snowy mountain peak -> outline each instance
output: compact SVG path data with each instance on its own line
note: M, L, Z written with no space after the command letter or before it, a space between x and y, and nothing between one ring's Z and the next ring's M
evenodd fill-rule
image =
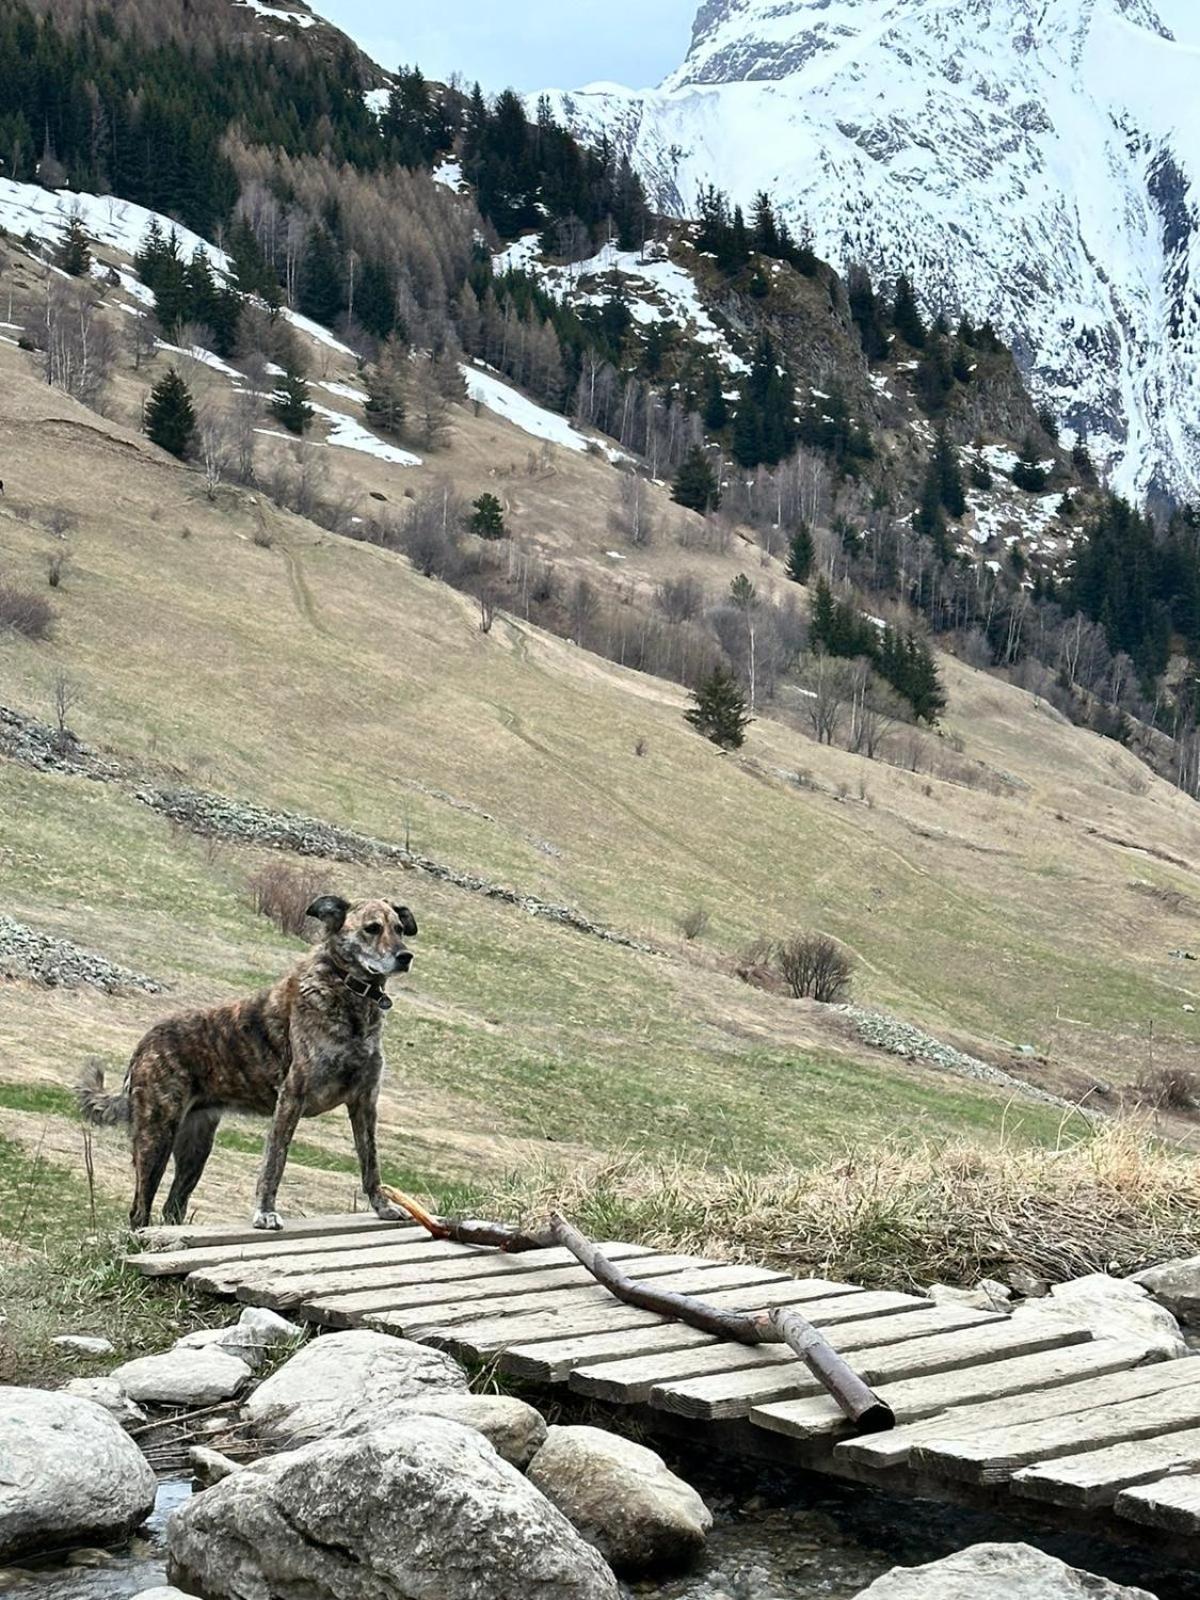
M689 215L710 181L747 206L761 188L829 260L866 262L885 283L909 272L929 308L993 319L1012 343L1039 397L1090 444L1124 492L1200 495L1200 388L1194 380L1200 337L1200 9L1195 0L703 0L687 58L658 90L639 95L605 86L557 97L558 113L584 137L608 136L631 156L663 209Z

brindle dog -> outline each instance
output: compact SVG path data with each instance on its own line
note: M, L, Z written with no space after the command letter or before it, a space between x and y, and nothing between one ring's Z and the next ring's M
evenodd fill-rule
M378 1216L392 1221L404 1215L382 1196L376 1146L377 1101L383 1067L381 1021L392 1004L384 989L388 976L408 971L413 958L404 941L418 932L410 909L375 899L354 905L331 894L315 900L306 913L325 925L326 938L278 983L250 999L171 1017L151 1028L134 1051L121 1094L104 1094L102 1071L93 1068L77 1091L85 1120L95 1124L131 1123L135 1186L130 1226L145 1227L169 1158L174 1154L174 1178L163 1212L164 1222L180 1223L209 1156L223 1110L236 1108L273 1117L259 1178L252 1226L276 1231L282 1227L275 1199L298 1120L346 1104L360 1163L363 1190Z

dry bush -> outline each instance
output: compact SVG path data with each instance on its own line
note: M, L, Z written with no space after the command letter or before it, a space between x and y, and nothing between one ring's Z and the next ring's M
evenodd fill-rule
M794 998L807 998L826 1003L834 1003L843 999L848 992L853 971L853 962L849 955L835 940L820 934L800 933L781 943L775 953L776 967Z
M1147 1065L1139 1074L1134 1086L1134 1098L1139 1104L1158 1111L1192 1112L1200 1106L1200 1074L1181 1066L1164 1064L1156 1067Z
M484 1202L489 1213L514 1221L531 1221L555 1206L596 1237L620 1237L655 1249L754 1261L801 1276L830 1277L874 1287L905 1289L935 1281L973 1285L986 1276L1008 1279L1018 1268L1055 1283L1099 1271L1128 1274L1156 1260L1200 1253L1200 1169L1191 1153L1170 1150L1150 1137L1141 1118L1101 1124L1079 1140L1050 1148L940 1141L923 1144L874 1143L849 1151L842 1160L799 1167L787 1162L768 1172L654 1163L636 1155L573 1165L568 1174L550 1166L513 1173Z
M43 641L50 637L57 613L43 596L0 580L0 630L9 629L33 641Z
M767 992L778 993L784 987L774 964L776 946L774 941L764 936L759 936L750 942L734 963L733 971L740 980L750 986Z
M249 887L255 911L271 920L285 934L303 938L308 928L306 910L324 888L324 878L316 869L296 867L282 861L274 861L266 864L249 878Z
M702 937L709 927L711 919L707 908L701 905L694 905L677 920L677 928L682 938L690 942Z

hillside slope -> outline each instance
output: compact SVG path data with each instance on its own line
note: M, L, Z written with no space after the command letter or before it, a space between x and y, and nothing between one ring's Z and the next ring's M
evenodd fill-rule
M70 674L72 729L130 768L128 787L0 760L7 915L166 983L167 995L42 987L19 977L0 986L0 1089L7 1130L46 1157L76 1164L79 1146L64 1090L91 1052L117 1073L142 1027L169 1006L215 999L271 977L294 949L251 910L247 879L272 855L251 842L203 841L136 799L138 787L199 790L326 819L584 914L635 937L647 950L604 943L418 873L398 886L423 923L419 964L392 1021L385 1146L391 1173L432 1187L548 1157L562 1165L628 1145L696 1163L802 1161L862 1140L1022 1128L1030 1138L1056 1138L1059 1114L969 1081L871 1052L844 1017L747 988L732 971L749 940L815 926L845 941L860 961L856 999L889 1007L1070 1093L1099 1078L1120 1085L1142 1067L1151 1026L1155 1061L1186 1063L1194 1058L1196 985L1169 952L1186 942L1200 898L1192 805L1113 744L1071 727L1032 697L944 658L950 708L940 740L959 763L960 781L869 762L763 717L742 754L724 757L687 729L681 689L617 667L504 614L483 634L474 605L392 553L331 535L238 489L207 497L200 479L127 427L148 374L121 374L108 421L37 382L28 355L0 342L0 533L6 582L41 588L51 555L68 555L49 641L0 635L0 702L51 721L56 671ZM546 529L585 506L598 544L557 535L574 561L594 561L619 478L602 458L547 445L538 474L513 485ZM524 454L529 439L499 417L465 408L436 470L470 485ZM338 1118L310 1125L291 1177L291 1205L346 1204L354 1179ZM205 1207L241 1208L261 1130L234 1125L201 1198ZM418 471L365 455L359 487L398 497ZM379 885L380 869L333 863L316 876L350 892ZM119 1138L104 1137L98 1156L102 1185L120 1193L126 1160ZM710 932L687 944L676 924L697 905L710 913ZM706 555L714 581L726 581L744 559L734 548ZM350 382L352 363L325 344L323 382ZM670 546L630 558L651 583Z

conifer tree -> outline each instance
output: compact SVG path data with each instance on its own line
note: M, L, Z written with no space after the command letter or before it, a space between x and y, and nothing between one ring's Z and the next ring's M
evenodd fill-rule
M689 452L681 465L672 485L672 498L677 504L704 514L716 509L720 502L720 491L715 475L704 451L700 446L695 446Z
M926 330L919 311L911 282L906 275L901 275L897 282L892 312L892 322L898 334L914 349L923 349L926 342Z
M727 426L729 418L729 408L724 392L722 377L719 369L714 365L709 365L706 374L703 394L702 417L705 427L714 432L719 432Z
M790 542L786 569L788 577L798 583L806 585L810 577L815 556L814 542L807 523L801 523L794 533Z
M294 369L285 375L274 396L271 409L274 416L287 430L297 435L303 435L311 422L314 414L309 398L309 387L303 375Z
M470 530L480 537L489 540L500 540L507 536L502 503L493 493L485 492L473 504L473 513L469 522Z
M324 227L316 227L310 232L307 248L300 272L297 297L298 307L302 314L326 326L332 326L343 308L343 292L341 272L333 242Z
M73 277L87 276L91 268L92 256L88 240L79 215L73 215L70 219L63 239L54 257L56 265L64 272Z
M1032 493L1041 492L1047 487L1048 474L1041 464L1041 453L1033 434L1026 437L1016 464L1012 471L1012 481L1017 487Z
M940 504L951 517L959 519L966 513L967 505L958 453L944 426L938 429L935 445L934 462L937 471Z
M408 364L403 346L392 336L386 341L375 364L368 369L365 381L367 393L364 409L368 421L376 430L392 437L400 437L406 417L406 393L408 377Z
M737 678L728 666L720 665L702 681L693 693L694 705L685 712L685 719L702 734L723 749L738 749L745 742L745 730L753 720L747 711L745 695Z
M888 355L890 344L883 322L883 312L867 269L861 265L852 265L847 274L847 294L851 313L857 327L864 353L870 362L883 360Z
M186 456L194 442L197 430L197 420L189 388L175 368L171 367L153 388L146 406L144 419L146 432L154 443L180 459Z

